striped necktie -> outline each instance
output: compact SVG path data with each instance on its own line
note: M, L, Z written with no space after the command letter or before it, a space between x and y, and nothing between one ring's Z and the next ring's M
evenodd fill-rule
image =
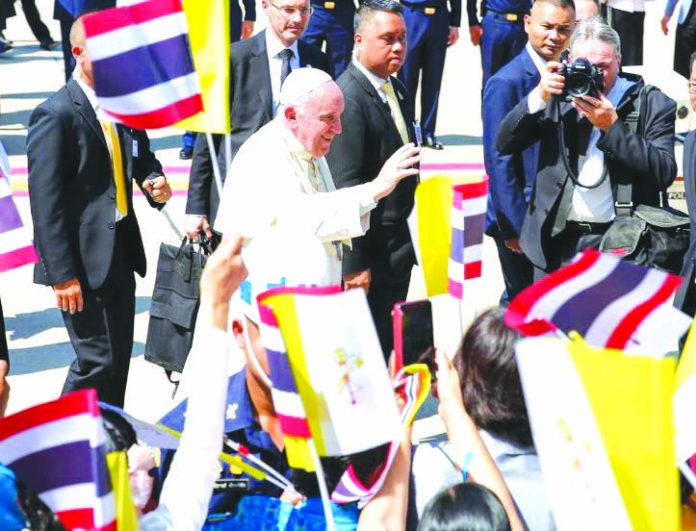
M113 122L100 120L100 124L111 156L113 177L116 191L116 207L122 218L127 216L128 212L128 207L126 189L126 184L123 166L122 154L120 141L117 130Z
M395 125L403 143L403 144L407 144L409 140L407 127L404 119L392 85L390 81L386 81L381 87L387 98L387 102L389 106Z

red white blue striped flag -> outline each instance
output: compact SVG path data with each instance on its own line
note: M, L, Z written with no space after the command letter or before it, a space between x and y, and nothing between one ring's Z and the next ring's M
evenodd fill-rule
M101 421L95 389L87 389L63 396L57 400L36 406L0 420L0 461L13 470L18 478L56 514L66 529L116 530L115 502L105 457L105 432Z
M162 128L176 123L203 110L200 85L194 68L189 44L187 22L180 0L150 0L130 6L113 8L85 16L84 23L88 50L93 66L95 89L101 111L118 121L134 128L143 129Z
M9 179L10 169L9 160L3 146L0 141L0 272L5 271L25 265L36 263L38 258L32 243L29 231L24 227L18 210L14 202Z
M576 331L582 335L587 343L596 347L661 354L662 345L670 341L676 342L689 326L691 319L672 307L670 302L682 278L657 270L638 266L614 256L587 249L570 264L547 276L524 290L512 301L505 314L505 324L528 336L542 335L559 330L565 333Z
M461 300L463 297L463 286L465 280L480 277L482 272L482 261L483 239L488 188L488 175L482 181L453 186L453 203L451 213L452 236L451 240L450 257L448 265L449 287L449 294Z

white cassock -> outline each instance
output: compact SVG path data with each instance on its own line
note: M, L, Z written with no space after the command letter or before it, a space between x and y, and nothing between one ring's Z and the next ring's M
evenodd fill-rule
M370 212L376 205L370 183L336 190L325 157L313 158L279 119L275 119L260 129L241 146L228 171L214 228L223 233L240 233L247 241L275 227L299 234L312 234L321 240L328 255L333 283L340 283L342 244L350 245L350 238L362 236L369 228Z

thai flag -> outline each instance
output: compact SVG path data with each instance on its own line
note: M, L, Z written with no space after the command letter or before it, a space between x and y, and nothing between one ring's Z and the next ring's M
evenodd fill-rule
M679 277L654 269L641 267L616 257L588 249L571 263L525 289L512 301L505 314L505 324L529 336L540 335L559 330L567 333L574 330L581 334L587 343L596 347L657 353L665 341L679 338L689 326L691 320L669 304L681 281Z
M135 128L146 129L167 127L202 111L203 107L199 81L193 65L189 43L186 19L180 0L150 0L135 5L104 10L85 17L84 22L88 50L93 66L95 89L101 111L118 121Z
M20 216L13 199L9 178L10 170L9 160L3 146L0 141L0 272L5 271L28 264L36 263L38 258L31 241L31 237L28 230L24 227Z
M449 294L461 300L463 297L463 285L465 280L480 277L482 269L482 259L483 239L488 188L488 175L482 181L453 186L453 203L451 213L452 236L451 240L450 257L448 265L449 287Z
M0 461L14 471L17 477L53 511L67 529L116 530L115 502L105 458L105 432L101 422L95 389L87 389L63 396L57 400L36 406L0 420Z

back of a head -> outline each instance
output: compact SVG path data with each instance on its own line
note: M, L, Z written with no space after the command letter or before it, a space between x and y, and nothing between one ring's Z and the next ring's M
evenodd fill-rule
M431 499L425 507L418 526L418 531L510 531L510 524L504 509L498 497L486 487L475 483L462 483L444 490Z
M115 411L102 407L100 411L104 427L108 436L106 443L106 452L108 452L128 450L132 445L137 444L137 435L132 425L125 418Z
M505 311L497 307L486 311L474 320L464 336L462 343L453 360L461 381L463 400L469 413L477 426L501 438L525 447L533 445L527 412L515 357L514 344L520 337L519 333L505 325L503 317Z
M403 16L403 8L400 2L396 0L364 0L360 5L354 16L354 32L356 33L361 32L372 19L375 13L380 12L394 13Z

